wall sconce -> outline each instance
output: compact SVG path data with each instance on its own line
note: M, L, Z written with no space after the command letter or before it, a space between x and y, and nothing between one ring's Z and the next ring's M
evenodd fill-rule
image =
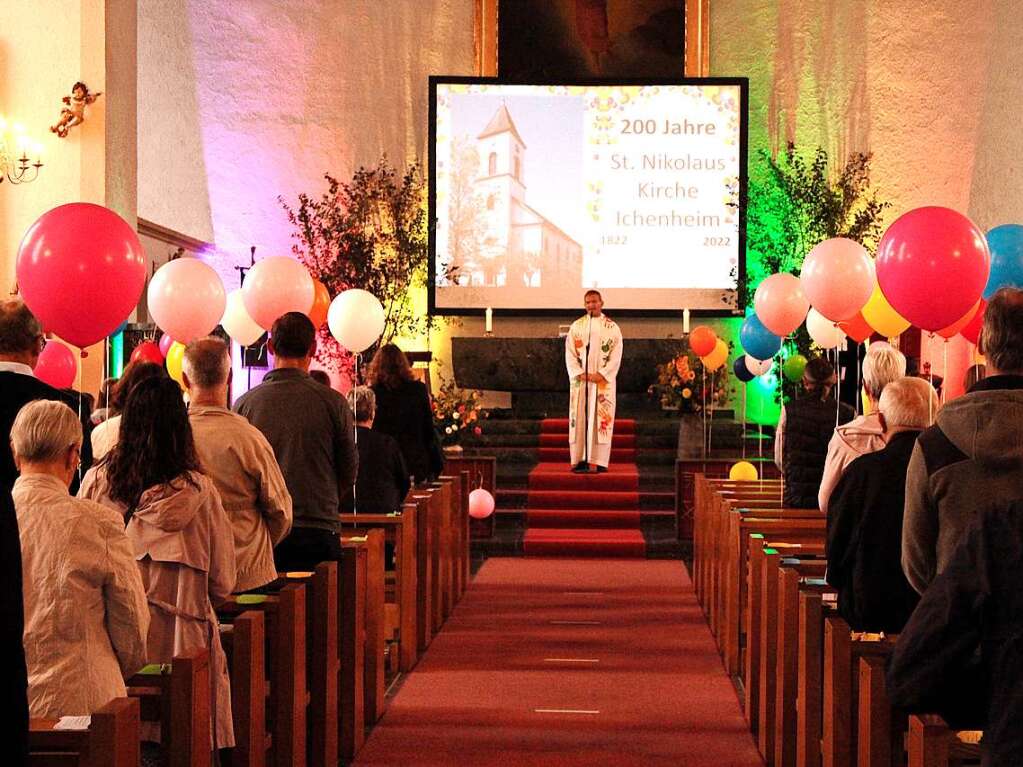
M39 169L44 166L41 161L42 145L29 139L23 126L17 123L10 127L4 118L0 116L0 184L6 179L13 185L32 182L38 177ZM30 152L34 156L34 160L30 159Z

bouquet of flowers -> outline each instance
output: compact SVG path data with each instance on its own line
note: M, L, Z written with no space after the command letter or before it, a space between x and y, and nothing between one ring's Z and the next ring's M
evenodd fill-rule
M434 424L443 446L458 445L462 435L469 431L476 435L482 434L481 420L485 415L481 408L482 391L474 390L465 390L458 388L453 379L446 381L442 380L441 386L433 398L433 406Z
M712 372L706 371L699 357L687 348L672 359L657 366L657 382L648 388L648 394L652 397L657 397L664 409L673 410L677 409L685 413L702 413L705 404L708 409L722 407L727 403L731 390L730 376L727 363Z

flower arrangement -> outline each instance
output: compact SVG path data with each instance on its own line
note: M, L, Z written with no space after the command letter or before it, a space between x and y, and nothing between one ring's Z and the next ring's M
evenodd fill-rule
M475 390L466 390L458 388L453 379L446 381L442 380L441 386L433 398L433 406L434 424L444 446L457 445L461 440L462 435L469 431L478 436L482 433L481 420L487 416L481 407L482 392Z
M723 407L727 402L732 390L731 379L727 363L712 372L705 370L700 358L687 347L675 357L662 364L657 366L657 382L648 388L648 394L659 399L662 408L669 410L678 410L685 413L702 413L706 403L708 409Z

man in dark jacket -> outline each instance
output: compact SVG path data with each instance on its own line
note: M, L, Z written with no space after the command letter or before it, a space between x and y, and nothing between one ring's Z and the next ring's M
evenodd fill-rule
M387 514L398 511L411 486L410 477L398 443L389 435L372 430L375 413L375 395L371 387L361 386L352 390L348 396L349 403L355 413L359 459L358 475L354 495L350 490L343 500L342 508L347 512Z
M983 729L983 764L989 767L1018 767L1023 761L1023 600L1023 500L1013 500L971 510L971 523L943 570L930 585L897 642L888 670L887 687L893 705L914 713L940 713L953 728Z
M986 355L988 376L979 382L966 394L945 405L934 425L922 433L914 449L907 475L902 544L902 566L909 581L920 594L945 566L974 516L979 499L992 502L1017 498L1023 487L1023 290L1003 288L994 295L986 308L978 348Z
M827 511L827 581L838 590L839 612L854 630L895 633L901 631L920 598L904 577L901 566L901 543L906 471L917 436L931 424L939 406L937 395L925 379L904 377L887 384L877 404L887 446L878 451L860 456L848 466L830 499Z
M5 701L6 714L0 717L0 733L6 754L14 766L27 763L28 729L27 673L23 642L24 622L21 555L19 531L10 485L0 481L0 585L0 659L0 700Z
M291 533L275 548L275 560L278 570L312 570L320 561L340 559L340 500L349 492L357 476L358 462L352 414L347 402L339 393L314 381L307 372L315 349L315 329L307 316L297 312L290 312L275 320L268 347L275 357L274 368L260 384L239 398L234 409L262 432L272 446L293 502L293 525Z
M802 381L805 394L783 406L776 431L775 460L784 475L783 499L786 506L800 508L818 508L818 497L830 441L836 426L849 422L854 416L854 411L846 404L837 402L832 393L837 380L832 364L822 358L813 358L806 366Z
M84 438L82 449L80 479L92 464L91 439L91 411L83 405L80 394L59 390L35 378L33 372L46 341L39 323L25 304L19 299L0 300L0 484L11 487L18 475L10 448L10 431L17 413L26 404L39 399L64 402L81 416ZM77 477L70 488L73 494L77 488Z

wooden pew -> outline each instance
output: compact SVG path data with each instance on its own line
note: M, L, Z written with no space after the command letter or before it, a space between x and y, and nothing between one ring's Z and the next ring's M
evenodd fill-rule
M217 608L219 614L232 620L247 610L257 610L263 613L265 624L265 681L269 688L269 729L272 735L272 763L278 767L305 767L307 750L307 707L311 699L307 689L307 650L306 587L301 583L287 584L275 595L255 594L235 595Z
M365 741L365 696L364 689L366 628L365 623L365 603L367 572L367 548L364 541L342 540L342 556L340 576L339 642L340 648L340 691L339 742L341 758L347 762L352 760Z
M481 487L496 497L496 458L491 456L463 456L445 455L445 473L450 474L468 471L469 475L468 492ZM492 539L494 530L494 514L486 519L479 520L464 518L470 540ZM466 586L470 579L468 541L466 541L466 557L463 567L463 576Z
M886 666L884 658L877 656L866 656L859 659L859 678L858 682L859 696L857 751L857 764L861 767L900 767L904 762L904 749L903 744L907 729L906 716L893 708L887 695L885 677Z
M59 719L31 719L29 726L29 767L137 767L140 759L140 708L138 699L127 698L115 698L93 714L86 730L55 730Z
M437 631L453 610L456 599L455 589L456 585L455 569L457 560L456 546L455 513L461 502L461 476L444 475L439 478L433 486L440 497L437 503L439 534L438 566L439 588L439 596L437 607Z
M821 751L823 692L824 618L833 611L835 592L831 590L813 591L801 589L798 596L799 607L798 634L796 726L796 763L798 767L821 767Z
M978 742L982 733L975 731L953 731L939 715L909 715L908 727L907 748L908 767L958 767L965 764L978 764L981 758L981 752Z
M433 605L435 582L432 562L435 539L434 527L431 522L430 494L425 492L419 486L410 492L410 500L416 504L416 564L417 568L416 583L416 615L417 649L420 653L424 652L432 640L433 634Z
M236 616L231 623L220 623L221 639L227 659L231 683L232 710L236 745L231 754L231 767L265 767L272 740L266 729L266 703L267 695L265 665L265 627L264 614L250 609Z
M364 543L366 551L366 572L365 593L363 598L365 637L363 652L364 663L363 680L365 724L374 725L383 714L385 706L386 678L385 656L387 637L385 615L385 536L383 530L375 528L366 530L362 535L342 535L342 542Z
M757 467L761 480L749 484L757 484L761 481L776 480L781 476L772 459L764 457L730 458L678 459L675 465L675 500L678 540L689 540L694 538L695 515L694 496L697 475L701 475L707 478L726 478L732 466L738 461L745 460Z
M162 762L169 767L210 767L213 749L211 683L209 653L204 647L174 657L171 664L152 664L126 681L129 696L139 699L142 721L160 722Z
M416 523L417 506L414 502L404 504L400 513L383 515L361 514L356 515L346 514L341 515L342 526L346 533L364 536L369 529L379 529L383 531L386 541L394 545L394 585L384 611L388 621L388 636L397 630L399 653L399 669L407 673L413 668L418 658L417 639L417 568Z

